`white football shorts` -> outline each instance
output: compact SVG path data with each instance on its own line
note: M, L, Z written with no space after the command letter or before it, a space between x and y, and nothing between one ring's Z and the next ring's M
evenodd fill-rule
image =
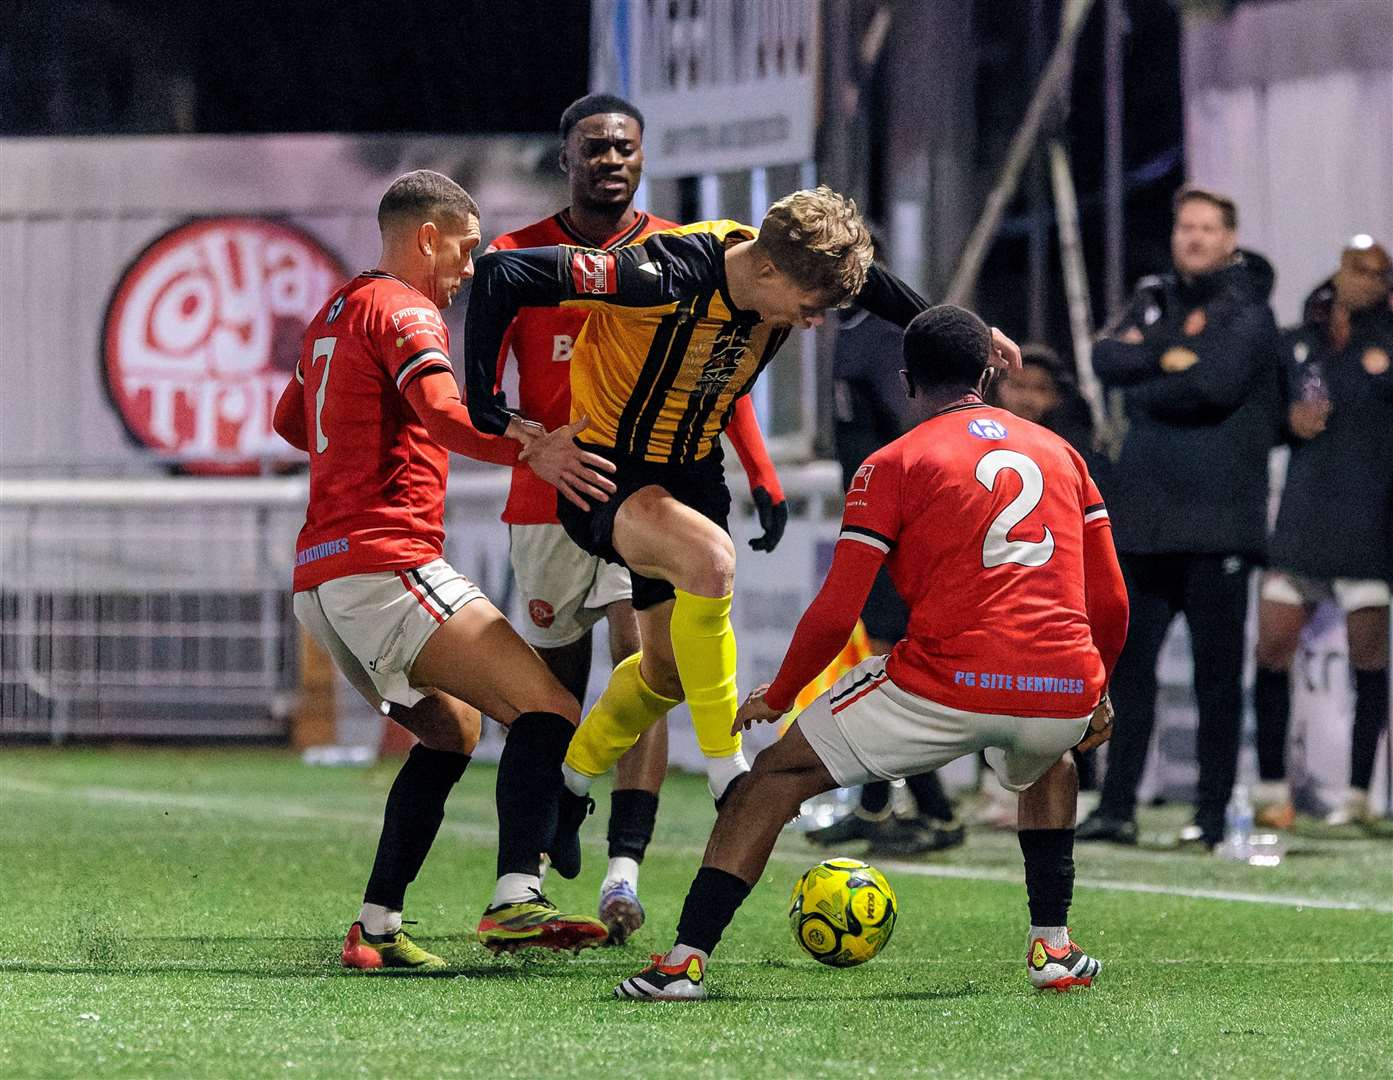
M1343 611L1348 612L1371 607L1385 607L1390 605L1390 588L1387 582L1377 579L1322 579L1274 571L1265 575L1260 593L1262 599L1293 606L1314 606L1328 599L1334 599Z
M527 616L517 628L524 639L535 648L560 648L578 640L603 617L606 605L633 597L629 570L583 551L558 524L509 525L510 561Z
M1090 718L1028 718L968 712L944 706L901 689L888 678L884 655L863 660L806 708L794 721L840 787L853 786L879 779L894 780L934 770L959 757L984 750L988 763L1006 788L1020 792L1031 785L1084 737Z
M411 707L426 696L410 684L409 671L430 636L463 606L485 596L479 588L440 558L415 569L353 575L330 580L317 587L295 593L292 607L299 622L331 656L344 675L375 709L385 701Z

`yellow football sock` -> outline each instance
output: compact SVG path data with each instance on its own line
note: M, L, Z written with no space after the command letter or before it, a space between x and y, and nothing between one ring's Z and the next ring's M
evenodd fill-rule
M679 589L676 593L670 627L673 652L700 749L707 758L726 758L737 753L742 745L740 735L730 733L738 707L736 683L737 642L730 619L731 594L716 598L694 595Z
M593 778L608 772L636 742L642 733L665 716L678 703L657 693L647 686L640 674L641 653L635 653L615 666L605 690L583 719L572 738L564 763L578 773Z

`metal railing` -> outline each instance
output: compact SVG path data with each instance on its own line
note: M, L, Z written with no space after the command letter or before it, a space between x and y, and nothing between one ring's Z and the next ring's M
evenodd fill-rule
M246 479L172 478L137 480L0 480L0 739L127 738L285 738L298 697L299 630L290 607L290 567L306 501L306 478L295 477ZM451 480L446 515L447 556L506 612L515 606L505 529L497 520L509 485L506 471L460 472ZM782 470L785 486L814 516L837 513L826 501L838 492L835 466L824 463ZM733 478L732 490L744 492L744 481Z

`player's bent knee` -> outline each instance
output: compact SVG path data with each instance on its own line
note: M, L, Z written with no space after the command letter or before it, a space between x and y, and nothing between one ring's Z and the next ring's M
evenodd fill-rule
M682 575L686 580L679 586L697 595L717 597L727 595L732 591L735 571L735 551L729 537L721 533L698 548L690 549Z
M577 699L558 685L557 689L559 693L548 694L526 709L521 709L520 712L549 712L561 716L574 726L580 724L581 712Z

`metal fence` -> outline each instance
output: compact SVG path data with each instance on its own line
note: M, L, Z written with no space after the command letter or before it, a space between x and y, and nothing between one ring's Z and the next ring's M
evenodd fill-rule
M0 735L12 737L159 736L277 737L286 733L297 680L298 640L290 607L284 567L303 513L304 488L300 480L255 484L181 480L132 483L10 480L0 488Z
M306 479L299 477L255 479L172 478L157 480L0 480L0 739L139 738L287 738L298 700L300 639L290 602L289 568L306 501ZM452 476L446 510L446 555L506 613L519 609L508 559L507 530L497 522L509 481L504 470L471 472L465 467ZM759 565L765 587L788 593L786 627L750 627L747 655L769 667L781 654L786 635L817 579L809 549L801 560L790 558L796 539L774 560L784 573L770 578L770 564ZM785 485L800 504L791 535L803 528L821 536L837 512L836 467L822 464L784 470ZM350 692L340 704L340 721L366 709Z

